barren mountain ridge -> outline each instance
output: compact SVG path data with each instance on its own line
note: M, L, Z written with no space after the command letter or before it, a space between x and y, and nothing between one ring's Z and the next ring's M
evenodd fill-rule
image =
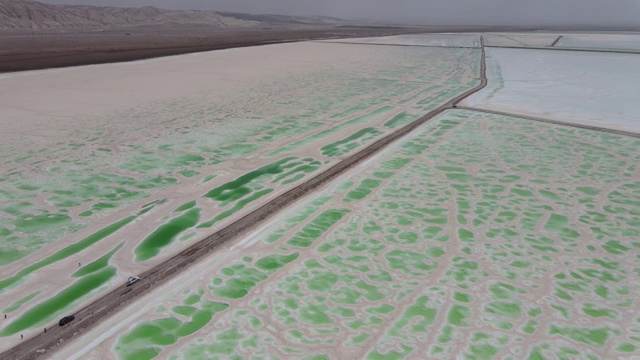
M259 27L267 25L305 25L335 25L343 22L338 19L327 17L298 17L274 15L257 15L188 10L183 11L167 10L154 7L130 8L83 6L51 5L29 0L0 0L0 29L58 29L132 27L150 25L204 25L220 28L246 28Z

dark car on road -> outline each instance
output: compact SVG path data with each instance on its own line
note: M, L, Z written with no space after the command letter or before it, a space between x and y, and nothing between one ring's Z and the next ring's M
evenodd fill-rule
M62 318L59 322L59 326L63 326L71 322L75 319L75 316L71 315L70 316L66 316Z

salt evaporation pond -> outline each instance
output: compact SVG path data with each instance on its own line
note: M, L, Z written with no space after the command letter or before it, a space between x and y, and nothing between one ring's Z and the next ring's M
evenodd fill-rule
M326 42L359 44L382 45L424 46L429 47L453 47L476 48L481 46L479 34L410 34L403 35L380 37L330 40L325 40Z
M563 35L557 45L557 46L581 48L611 49L624 50L636 50L640 51L640 34L571 34L569 35Z
M242 215L247 210L263 203L363 147L478 84L480 49L407 48L322 43L314 42L228 50L128 63L0 75L1 140L0 221L0 272L0 309L10 317L0 325L0 348L5 349L19 342L19 334L32 335L67 313L121 284L130 275L138 274Z
M370 161L350 171L302 203L284 213L147 297L144 307L131 308L75 341L59 355L66 358L173 359L237 358L372 359L468 359L627 358L640 350L639 286L637 250L640 245L640 169L640 139L469 111L457 110L444 113Z
M487 74L489 82L486 88L463 101L463 106L511 113L536 116L558 121L618 130L640 133L640 101L637 101L637 86L640 82L640 59L637 55L564 51L505 49L488 48L487 53Z
M483 36L485 46L508 47L548 47L553 45L560 38L560 34L547 34L549 33L540 34L504 33L490 33Z

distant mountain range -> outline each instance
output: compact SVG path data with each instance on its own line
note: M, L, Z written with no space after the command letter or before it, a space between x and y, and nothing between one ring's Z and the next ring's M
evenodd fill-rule
M340 19L328 17L308 17L273 15L257 15L208 11L166 10L154 7L131 8L101 7L78 5L51 5L29 0L0 0L0 29L4 30L13 29L28 29L41 30L50 29L111 28L165 25L198 25L219 28L257 28L265 26L325 25L347 25L346 21Z

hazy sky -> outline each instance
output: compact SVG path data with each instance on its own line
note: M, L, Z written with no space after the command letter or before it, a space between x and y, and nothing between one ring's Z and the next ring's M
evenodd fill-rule
M522 24L611 25L640 25L640 0L39 0L43 2L61 4L82 4L104 6L141 6L150 5L170 9L194 9L294 15L325 15L346 18L369 18L393 20L403 19L436 24L499 25Z

